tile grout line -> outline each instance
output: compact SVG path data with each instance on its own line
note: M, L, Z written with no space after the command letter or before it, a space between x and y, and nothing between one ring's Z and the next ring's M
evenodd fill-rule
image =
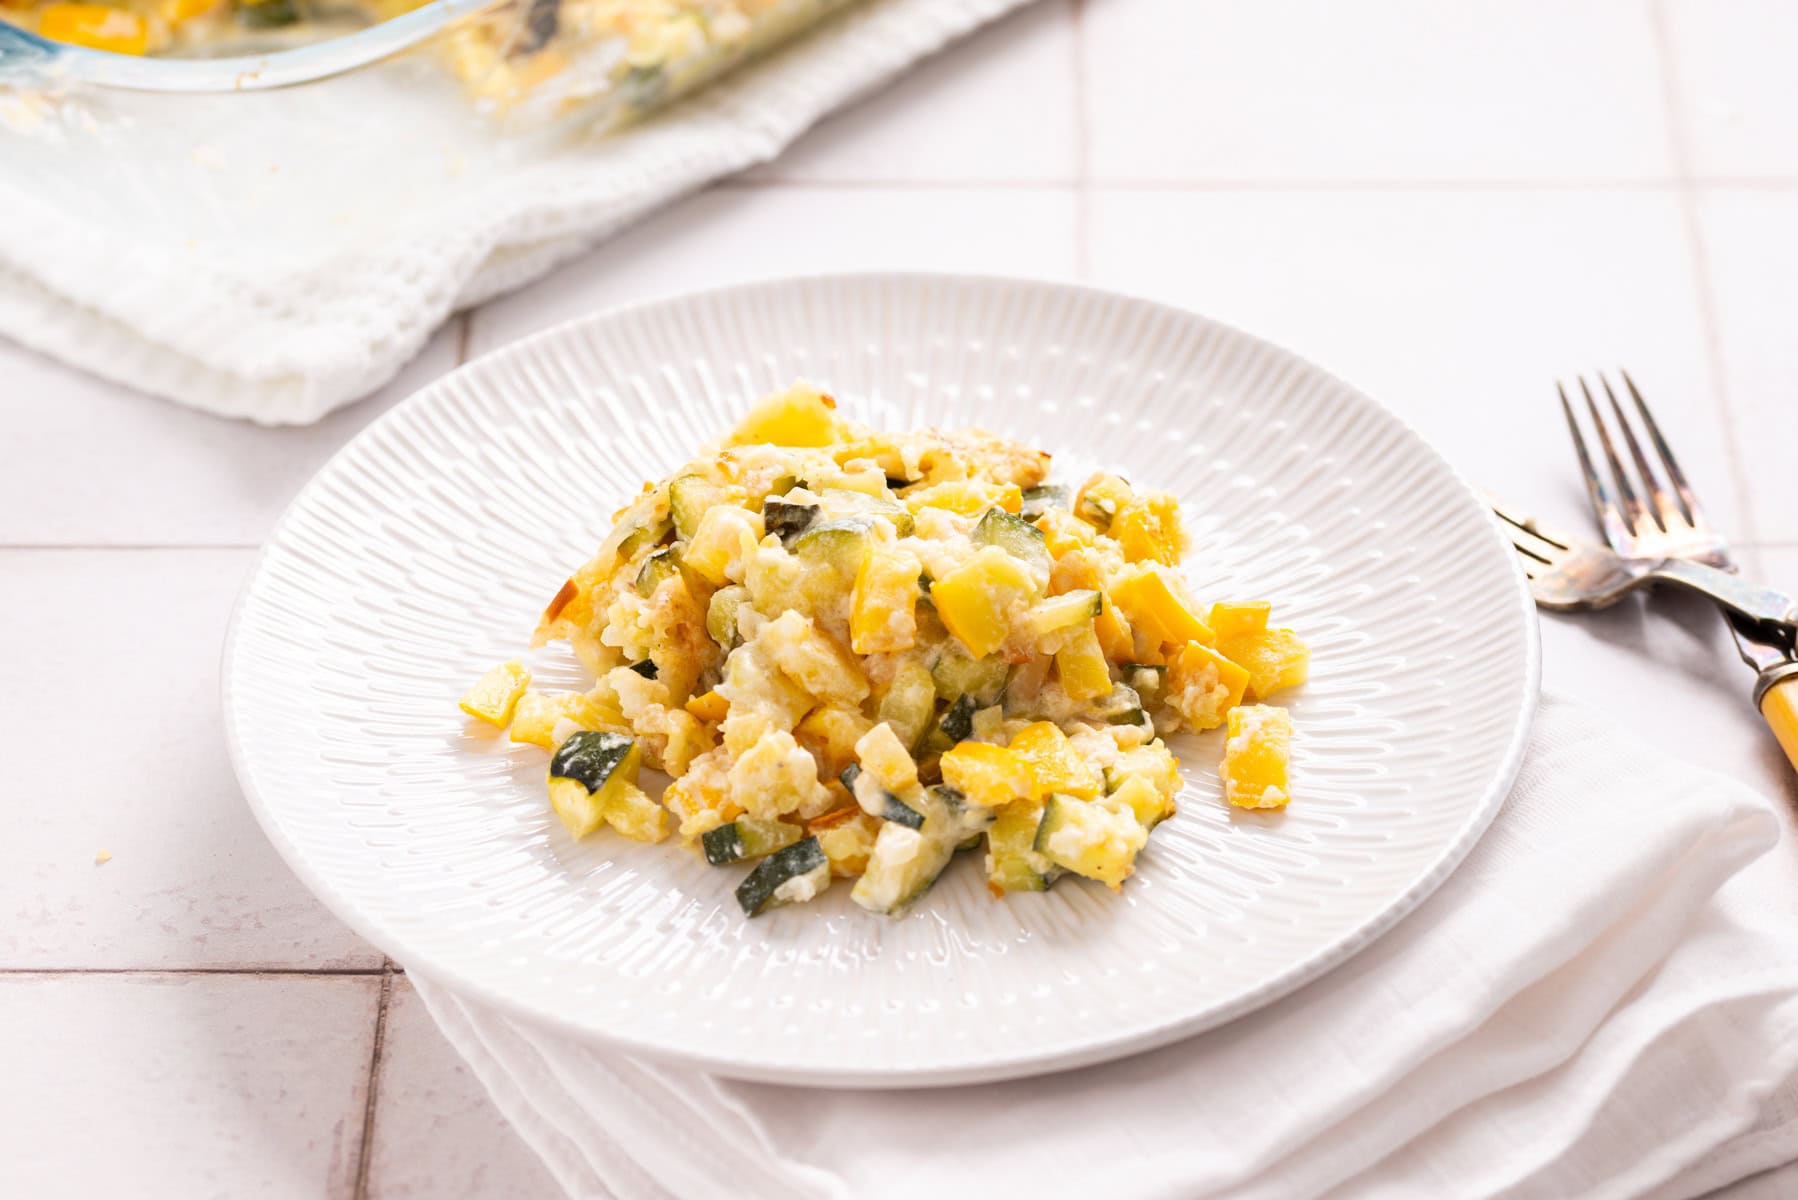
M1086 67L1086 0L1071 0L1070 15L1072 26L1072 60L1071 80L1073 131L1074 177L1072 184L1073 201L1074 279L1089 282L1092 274L1092 196L1089 105L1090 96Z
M1677 185L1676 189L1696 293L1699 322L1711 385L1724 428L1723 446L1742 528L1741 544L1757 546L1758 524L1746 475L1737 414L1731 401L1724 366L1715 292L1698 210L1697 187L1691 169L1691 148L1688 143L1679 95L1675 49L1665 10L1665 0L1649 0L1650 19L1660 61L1663 106Z
M1798 189L1798 176L1765 177L1615 178L1392 178L1288 179L1266 178L1220 179L1092 179L1079 172L1068 178L1005 179L793 178L782 179L731 177L712 185L719 190L958 192L967 191L1055 192L1084 186L1096 191L1137 192L1328 192L1349 191L1438 192L1668 192L1690 185L1784 192ZM1077 122L1076 157L1082 155L1086 121Z
M386 1032L394 974L391 959L384 961L378 998L367 1079L365 1103L353 1193L354 1200L366 1200L373 1149L373 1137L376 1119Z
M0 980L12 978L73 977L130 977L139 976L287 978L365 978L385 974L386 967L304 968L235 967L132 967L110 968L80 967L60 968L0 967Z

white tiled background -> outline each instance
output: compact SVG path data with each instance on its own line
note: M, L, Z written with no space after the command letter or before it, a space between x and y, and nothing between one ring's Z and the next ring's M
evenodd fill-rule
M532 288L457 318L383 394L306 430L266 430L203 417L105 385L0 343L0 937L0 1195L540 1197L552 1187L436 1033L402 973L327 914L276 859L243 804L222 745L215 670L233 592L280 509L324 458L397 399L468 357L542 326L616 302L775 273L893 266L1075 278L1185 304L1296 348L1379 397L1429 437L1471 479L1563 521L1579 521L1580 495L1551 395L1554 377L1624 363L1649 392L1703 495L1772 580L1798 589L1798 251L1798 7L1782 0L1360 0L1041 0L813 133L781 160L691 198ZM1748 707L1714 615L1699 605L1671 603L1545 626L1547 683L1669 737L1675 748L1792 799L1798 788ZM1755 1194L1784 1195L1790 1178L1760 1182Z

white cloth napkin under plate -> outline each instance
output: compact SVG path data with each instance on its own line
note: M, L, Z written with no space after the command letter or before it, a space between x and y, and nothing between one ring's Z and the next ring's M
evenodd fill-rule
M1164 1198L1233 1197L1692 1197L1798 1156L1798 865L1789 861L1770 802L1725 779L1671 761L1572 704L1545 699L1516 788L1488 834L1442 888L1394 930L1325 978L1256 1013L1185 1042L1098 1067L1007 1083L923 1091L845 1092L746 1083L599 1051L510 1020L415 975L413 982L446 1035L570 1195L635 1200L737 1196L872 1200L884 1197Z
M864 0L792 44L632 130L569 144L493 139L470 120L463 100L430 74L402 87L384 74L346 76L301 90L205 97L98 92L57 99L0 91L0 335L121 383L209 411L271 423L304 423L368 393L393 377L450 314L534 279L681 193L774 156L822 115L897 76L912 63L1026 0Z

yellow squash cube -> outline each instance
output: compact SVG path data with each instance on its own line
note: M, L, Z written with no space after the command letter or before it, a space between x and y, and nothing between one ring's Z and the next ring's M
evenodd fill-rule
M872 774L887 791L903 794L916 789L919 783L916 764L889 724L881 723L871 729L855 743L855 752L861 766Z
M628 730L628 724L616 709L607 709L582 693L548 693L526 692L518 701L514 709L510 730L510 741L537 745L547 749L554 749L558 743L555 734L557 725L565 719L579 728L590 730L611 729L615 731Z
M624 783L608 796L605 806L605 820L623 836L635 841L658 844L669 836L668 811L632 783Z
M975 516L995 506L1016 515L1022 507L1021 489L1015 484L1000 484L974 480L938 483L909 493L902 500L915 517L923 508L940 508L966 516Z
M1040 794L1033 772L1025 759L1004 747L980 742L966 741L953 747L941 755L940 766L943 782L961 793L974 805L996 809L1016 799L1035 800Z
M1234 708L1229 714L1227 739L1220 771L1226 800L1233 805L1246 808L1279 808L1290 801L1289 758L1292 723L1285 708L1258 705Z
M1211 643L1215 640L1212 631L1197 615L1178 576L1170 568L1158 563L1143 563L1125 567L1113 580L1109 594L1131 624L1132 628L1146 633L1159 645L1179 645L1191 642Z
M835 412L835 399L810 386L802 384L758 401L730 437L733 444L769 444L792 447L824 447L834 444L841 437L841 428Z
M712 724L716 724L723 721L729 710L728 701L714 689L692 698L684 706L687 712L702 721Z
M491 669L460 699L459 706L466 714L503 729L511 719L516 706L530 684L531 674L516 659Z
M1237 602L1217 602L1212 605L1207 620L1219 642L1229 638L1258 633L1266 629L1271 608L1269 601L1241 601Z
M1084 800L1054 794L1048 799L1035 844L1036 850L1054 864L1079 875L1099 881L1116 890L1133 871L1136 855L1147 842L1148 831L1128 805L1111 800Z
M1266 698L1278 690L1303 684L1308 677L1309 649L1292 629L1275 628L1237 636L1219 642L1219 649L1231 659L1241 664L1248 672L1247 695L1257 700Z
M864 874L882 823L881 819L865 812L859 806L846 806L814 819L807 824L807 832L816 838L830 863L831 875L840 878L853 878Z
M1171 659L1168 675L1168 699L1194 731L1202 731L1223 724L1226 712L1242 702L1249 677L1247 670L1204 643L1190 642Z
M1054 655L1057 669L1063 689L1070 698L1081 702L1109 694L1113 687L1107 660L1093 626L1090 622L1066 638L1064 645Z
M988 546L932 584L930 596L946 628L977 658L987 657L1003 645L1010 631L1012 617L1035 598L1037 587L1027 565L998 546Z
M1091 766L1058 727L1051 722L1039 721L1026 726L1013 737L1008 748L1028 765L1041 793L1057 792L1083 798L1097 797L1102 789L1100 779Z
M145 18L131 11L107 5L83 3L51 3L41 10L38 33L46 39L79 45L98 50L129 55L144 55L148 47L149 27Z
M1171 494L1163 491L1154 491L1133 498L1120 507L1110 526L1109 535L1120 543L1128 562L1151 561L1173 566L1179 563L1183 539L1178 502Z
M876 551L862 564L853 588L850 629L852 650L858 654L902 651L915 643L917 631L915 608L918 597L921 565L915 556L905 551Z

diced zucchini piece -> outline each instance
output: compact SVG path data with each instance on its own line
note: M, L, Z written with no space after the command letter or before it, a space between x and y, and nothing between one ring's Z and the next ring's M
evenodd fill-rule
M831 877L829 860L816 838L809 836L764 858L735 891L736 899L745 913L752 917L781 906L809 901L828 887Z
M629 664L629 669L644 678L652 680L656 679L658 675L658 668L651 658L640 662Z
M904 504L896 500L841 488L824 488L820 493L820 503L826 515L833 519L851 518L862 515L884 517L893 524L900 537L910 536L915 526L914 518Z
M1116 792L1130 778L1140 778L1147 781L1170 802L1179 789L1178 762L1163 742L1157 741L1122 752L1105 771L1105 780L1108 791Z
M1227 741L1220 770L1226 800L1234 806L1249 808L1276 808L1285 806L1290 801L1289 758L1292 724L1286 709L1272 706L1251 705L1232 709L1228 715Z
M887 725L877 724L855 743L855 752L861 766L887 790L897 794L905 794L918 786L917 767L907 747L903 745L894 731Z
M1172 806L1167 797L1148 780L1140 776L1131 776L1123 781L1122 785L1111 794L1112 800L1129 808L1138 821L1146 829L1152 829L1171 813Z
M713 641L726 651L732 649L739 641L736 623L736 617L739 606L750 601L751 597L747 587L734 584L719 589L713 593L708 602L706 621L706 628Z
M945 712L937 728L950 747L971 736L973 717L977 704L973 697L965 694L956 699Z
M1049 795L1034 843L1034 850L1058 866L1116 889L1133 871L1136 854L1146 844L1148 833L1129 807L1100 800L1085 800L1058 794Z
M980 742L998 745L1004 741L1004 725L1005 717L1002 705L992 705L975 710L970 737Z
M820 510L817 505L801 503L789 503L782 500L770 498L764 502L762 513L766 532L780 537L785 545L791 547L795 538L806 530L819 518Z
M1138 694L1127 684L1119 683L1112 686L1105 695L1093 701L1089 706L1089 712L1111 724L1138 724L1135 714L1142 712L1142 705Z
M1025 520L1033 522L1051 508L1066 508L1070 500L1070 491L1065 485L1041 485L1023 490L1020 514Z
M932 672L920 663L908 662L898 669L880 702L877 713L878 720L892 728L895 735L908 750L915 748L934 717L937 689Z
M621 538L616 549L617 558L621 562L627 562L634 558L639 551L646 547L659 545L673 533L674 529L671 517L663 515L632 526Z
M1047 569L1050 559L1043 532L1022 518L996 507L987 510L971 533L971 539L975 544L997 546L1016 558Z
M988 848L987 867L989 889L998 895L1023 891L1036 892L1045 891L1064 871L1034 849L1045 806L1042 800L1019 799L1008 803L998 811L995 821L987 835Z
M639 747L634 739L610 732L580 731L570 736L553 756L549 771L550 802L574 838L584 837L605 822L612 799L623 794L626 785L635 786L641 759Z
M531 674L519 661L514 660L489 669L459 701L459 707L469 715L497 727L504 728L512 718L516 706L531 682Z
M864 909L888 915L899 915L929 888L953 857L956 842L893 822L887 822L881 827L864 873L852 890L852 899Z
M880 815L883 820L894 822L912 829L921 829L925 819L924 814L908 805L897 796L889 792L885 797L885 805Z
M946 628L977 658L984 658L1001 648L1009 634L1012 615L1034 602L1039 588L1027 564L998 546L987 546L932 584L931 599Z
M1103 610L1102 594L1096 590L1080 590L1053 597L1039 602L1026 612L1023 619L1025 626L1039 639L1048 634L1097 618Z
M980 708L996 703L1003 697L1011 666L999 657L974 658L963 646L953 642L947 642L940 649L930 669L937 696L946 701L954 701L964 696L971 697Z
M665 580L679 576L679 561L674 548L666 548L655 552L645 559L635 579L635 589L639 596L649 598Z
M1136 691L1142 704L1147 706L1159 703L1165 696L1167 670L1165 666L1131 663L1127 663L1121 669L1122 680Z
M1082 627L1077 627L1066 635L1064 643L1054 656L1062 688L1072 700L1085 701L1109 694L1113 687L1108 664L1092 625L1088 623Z
M721 865L765 856L798 842L805 831L797 825L778 820L741 817L735 821L702 834L702 844L707 861L713 865Z
M1133 493L1128 483L1119 476L1100 473L1090 478L1079 490L1074 499L1073 513L1102 532L1108 530L1115 516L1132 497Z
M606 798L605 819L619 834L636 841L658 844L669 836L668 813L664 807L648 796L634 783L624 782Z
M698 475L680 476L670 482L669 489L671 515L677 535L683 539L693 538L707 509L725 500L727 492L723 486Z
M794 541L794 553L809 564L829 566L850 582L856 577L868 555L872 541L870 526L866 518L850 518L843 520L814 523Z
M1012 740L1009 748L1028 763L1039 788L1046 792L1058 792L1086 798L1099 796L1102 782L1091 766L1059 728L1046 720L1024 727Z

